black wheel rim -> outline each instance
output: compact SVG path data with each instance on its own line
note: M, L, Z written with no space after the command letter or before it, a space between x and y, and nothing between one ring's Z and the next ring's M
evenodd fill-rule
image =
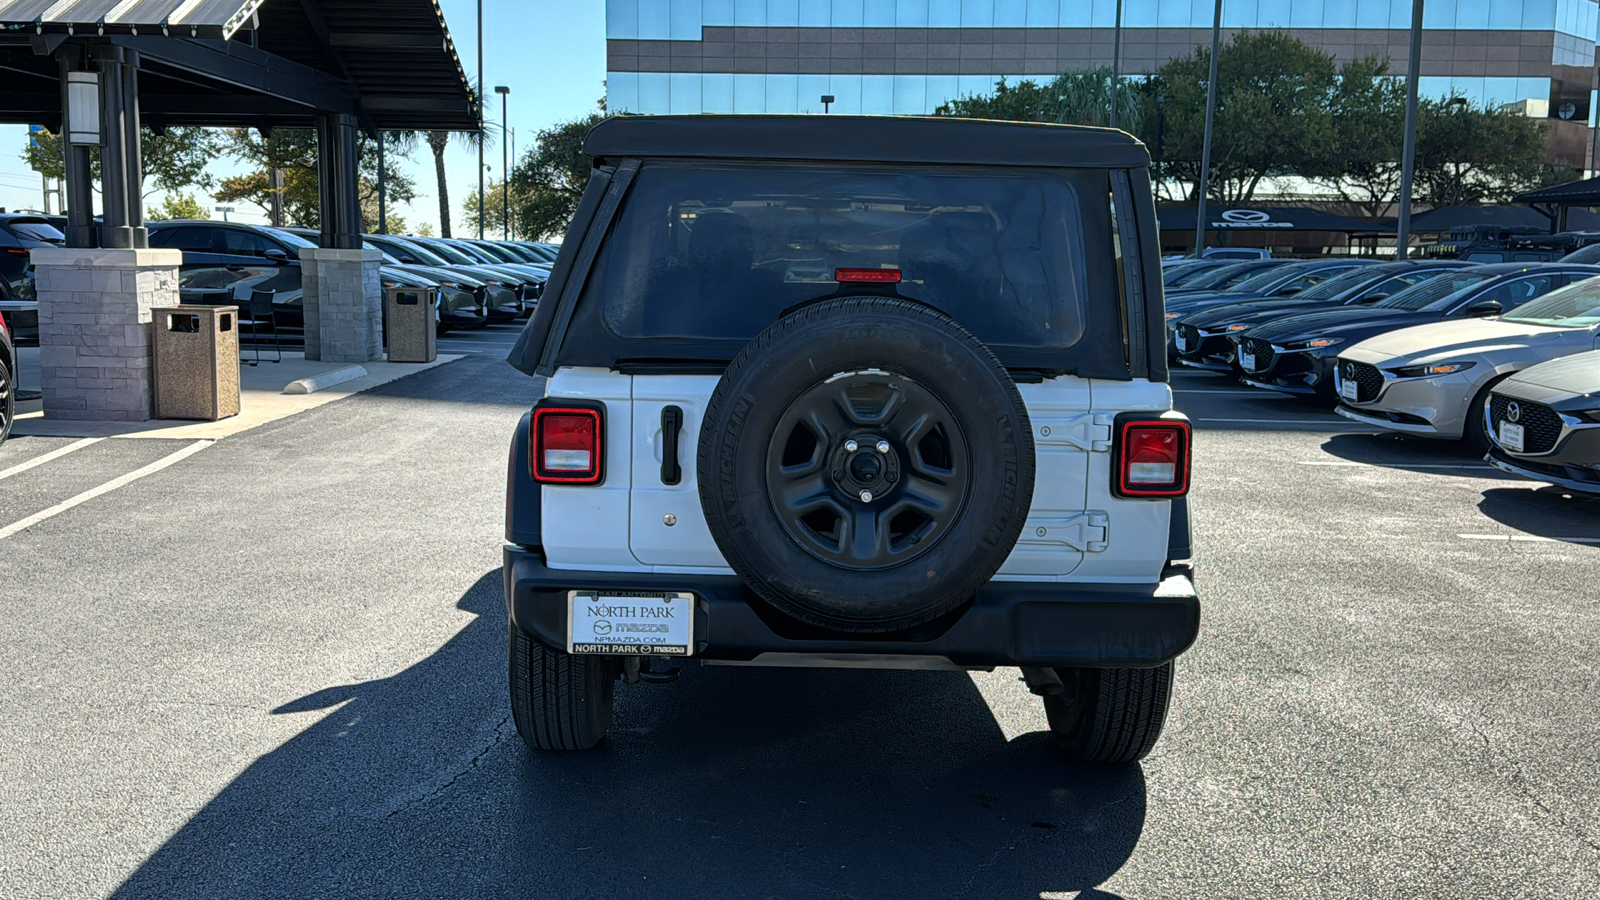
M815 558L846 570L871 571L904 564L937 545L958 519L967 499L971 466L967 442L948 407L928 389L907 376L875 369L837 374L799 394L781 416L767 451L766 484L773 509L788 536Z

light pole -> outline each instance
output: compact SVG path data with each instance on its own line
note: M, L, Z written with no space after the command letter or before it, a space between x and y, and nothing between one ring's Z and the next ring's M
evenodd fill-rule
M482 89L483 81L483 0L477 0L477 72L476 87L478 103L479 125L478 154L478 175L479 179L478 202L478 239L483 240L484 224L484 136L484 126Z
M1111 128L1117 128L1119 123L1118 110L1118 92L1120 76L1120 56L1122 45L1123 0L1117 0L1114 25L1113 58L1112 76L1110 90L1110 107L1109 124Z
M1413 0L1413 5L1407 78L1407 100L1402 162L1402 178L1400 190L1396 243L1396 259L1407 259L1411 220L1411 198L1414 175L1417 137L1419 76L1424 0Z
M503 240L509 240L508 166L507 121L507 107L510 90L509 86L502 85L494 88L495 92L502 96L502 198Z
M835 96L831 94L821 95L820 100L824 106L824 114L829 114L831 105L835 100Z
M1215 5L1209 71L1201 169L1199 178L1196 229L1195 257L1200 258L1204 250L1205 222L1213 139L1215 109L1217 94L1218 64L1220 46L1220 28L1224 0L1216 0Z
M230 206L217 206L213 208L218 212L222 214L223 220L224 222L228 222L228 214L234 211L234 207Z

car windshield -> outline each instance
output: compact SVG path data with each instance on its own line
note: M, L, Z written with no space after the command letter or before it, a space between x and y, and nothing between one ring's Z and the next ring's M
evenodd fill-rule
M1083 334L1086 282L1079 188L1073 175L1033 172L972 174L861 166L844 168L659 163L641 171L585 291L603 306L605 325L619 336L747 340L795 306L839 292L842 272L864 280L881 275L897 283L897 292L947 312L988 343L1057 349L1075 344Z
M7 229L17 236L22 238L54 243L65 243L65 235L43 218L14 218L4 223Z
M1590 278L1556 290L1516 309L1515 314L1502 317L1503 321L1564 327L1588 327L1600 323L1600 278Z
M1245 279L1260 271L1261 265L1257 263L1247 263L1213 267L1205 267L1194 273L1184 276L1170 286L1187 289L1202 290L1225 286Z
M419 242L405 241L396 241L396 243L411 251L415 256L422 260L423 264L438 266L449 266L454 263L435 251L431 245L426 245Z
M1347 292L1381 279L1384 276L1363 266L1354 270L1342 273L1317 284L1292 296L1295 301L1320 301L1333 299Z
M283 242L299 249L315 249L318 245L299 235L283 230L267 227L263 227L263 231Z
M1453 295L1497 276L1491 273L1476 273L1470 270L1463 270L1430 280L1398 293L1375 305L1379 308L1384 308L1417 311L1436 306L1442 307Z
M1266 291L1280 282L1297 274L1304 274L1311 267L1299 266L1291 265L1273 267L1264 271L1259 271L1229 286L1230 290L1242 293Z
M1579 249L1561 258L1558 262L1588 264L1600 263L1600 242Z
M481 262L449 244L439 241L430 241L424 245L437 256L442 257L442 264L469 265L475 265ZM414 242L418 245L423 242Z

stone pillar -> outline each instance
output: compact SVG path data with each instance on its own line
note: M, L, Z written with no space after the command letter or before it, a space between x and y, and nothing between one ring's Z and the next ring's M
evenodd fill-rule
M167 249L135 249L45 248L32 250L38 306L41 376L45 417L54 419L144 421L152 418L151 347L151 308L178 305L178 273L182 260L182 251Z
M365 362L383 359L381 324L382 302L379 268L382 254L375 250L310 248L300 251L302 274L302 304L305 321L305 358L329 362Z

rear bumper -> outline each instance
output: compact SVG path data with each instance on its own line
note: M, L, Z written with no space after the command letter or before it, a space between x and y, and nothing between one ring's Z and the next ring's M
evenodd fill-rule
M932 658L965 667L1024 666L1109 668L1158 666L1185 652L1198 636L1200 605L1192 580L1176 574L1155 585L990 582L964 610L922 628L913 636L799 634L806 629L775 616L736 576L676 575L550 570L539 551L507 544L504 551L504 584L511 625L552 647L566 646L568 590L690 591L698 598L694 629L697 658L724 661L760 662L762 654L811 655L822 657L905 657L908 668Z

